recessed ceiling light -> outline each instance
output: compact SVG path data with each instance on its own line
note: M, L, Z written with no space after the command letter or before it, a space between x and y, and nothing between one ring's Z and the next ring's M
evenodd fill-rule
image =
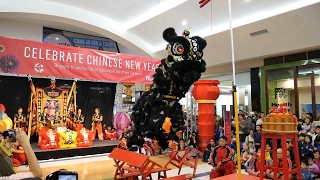
M183 20L182 23L182 25L187 25L187 21Z
M244 1L249 2L251 0L246 0Z
M57 37L54 39L59 40L59 38Z

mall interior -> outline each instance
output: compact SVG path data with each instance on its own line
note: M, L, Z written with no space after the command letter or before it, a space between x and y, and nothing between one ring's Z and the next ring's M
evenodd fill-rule
M214 161L214 147L218 147L222 136L227 138L232 156L229 160L240 166L236 156L240 154L242 170L240 174L258 179L259 174L252 159L264 149L263 145L272 148L269 155L283 147L280 141L270 141L262 142L260 132L257 127L266 122L266 118L272 118L284 108L296 127L289 134L299 133L299 146L294 143L295 138L286 138L288 153L283 153L289 157L292 168L298 168L293 177L284 175L278 172L278 179L299 179L308 172L311 179L320 179L320 82L320 0L210 0L119 0L115 1L97 0L20 0L8 1L0 0L0 134L1 146L6 143L10 147L7 152L2 148L0 160L0 179L14 179L33 178L48 179L50 175L60 179L94 179L98 180L146 178L143 169L149 167L130 165L126 160L146 158L145 162L154 163L162 168L159 172L155 170L147 175L155 179L211 179L221 175L214 175L213 171L220 168ZM202 56L206 63L206 71L202 73L199 82L219 82L214 91L218 97L211 100L198 100L193 95L194 83L179 102L182 106L185 130L179 131L179 141L171 141L169 150L161 148L157 143L157 139L146 141L143 147L135 147L134 151L127 147L127 141L140 124L133 124L132 113L143 94L153 90L153 75L161 60L168 56L168 46L162 34L169 27L174 28L178 36L184 37L191 43L192 36L198 36L204 39L207 43ZM213 104L210 119L200 121L200 107L209 102ZM181 141L186 152L196 154L189 158L176 155L174 145L180 150ZM204 122L212 127L209 139L203 140ZM267 169L264 176L272 179L276 179ZM318 171L311 169L310 159L314 161ZM235 79L233 77L232 54L234 55ZM179 163L178 167L169 163L173 158ZM184 160L191 160L195 165L184 165ZM14 134L9 140L4 136L5 132ZM193 174L192 178L178 175L179 170L181 174ZM298 152L300 160L296 160L292 152ZM4 163L10 148L10 161ZM278 156L277 161L271 157L276 165L283 159ZM228 167L223 165L221 172L226 174ZM22 142L25 138L30 138L30 144ZM308 156L303 152L307 148L311 148ZM129 165L125 170L120 162ZM237 139L236 129L241 133ZM116 149L122 149L117 152L111 153ZM240 125L236 128L236 119ZM209 146L203 149L203 143ZM202 2L208 3L201 7ZM164 177L157 175L163 173ZM239 140L240 144L234 145Z

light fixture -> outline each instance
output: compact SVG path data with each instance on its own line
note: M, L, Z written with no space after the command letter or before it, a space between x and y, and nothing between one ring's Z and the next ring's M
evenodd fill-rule
M57 37L54 39L59 40L59 38Z
M249 2L251 0L246 0L244 1Z
M182 23L182 25L185 25L183 26L187 25L187 21L183 20Z

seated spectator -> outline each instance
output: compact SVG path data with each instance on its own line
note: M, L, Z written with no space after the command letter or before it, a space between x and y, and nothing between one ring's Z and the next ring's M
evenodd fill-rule
M209 157L211 152L211 148L214 147L215 147L215 141L212 137L212 139L210 139L210 142L207 147L202 157L202 161L204 162L208 162Z
M16 179L14 180L29 178L41 178L42 176L42 172L37 159L30 145L28 137L25 132L21 129L17 129L16 132L16 138L19 143L24 150L29 163L29 168L30 172L20 173L15 173L13 169L13 165L11 160L5 152L1 149L0 150L0 180L3 179L3 180L10 179ZM0 142L3 141L8 141L9 139L5 136L0 138ZM9 148L11 147L6 147Z
M308 168L310 170L312 178L313 177L315 177L315 174L312 172L316 171L319 171L319 167L316 165L312 159L313 158L307 158Z
M249 151L249 153L256 152L254 145L252 141L249 141L248 145Z
M254 144L254 130L250 130L250 132L248 136L246 137L245 142L245 143L249 144L249 142L253 142Z
M17 166L26 165L27 163L27 159L24 151L22 147L18 145L20 144L18 142L14 137L11 141L12 148L12 152L13 154L11 159L12 159L14 165Z
M271 166L273 162L272 161L271 159L267 159L267 158L264 160L261 159L261 149L260 149L256 152L251 153L251 157L249 161L249 164L246 169L249 175L258 177L262 172L261 172L260 167L261 163L263 163L267 165ZM271 170L265 170L267 171L263 172L263 176L266 177L270 175Z
M301 161L301 166L300 166L301 168L302 180L312 180L311 173L309 169L308 170L308 165L306 161Z
M320 154L318 150L317 150L315 151L314 152L314 157L313 162L318 166L318 170L316 169L312 169L310 170L311 172L314 176L314 178L320 178Z
M241 169L246 169L247 168L250 156L249 156L248 152L244 151L242 154L241 159Z
M283 168L283 164L282 160L283 158L287 158L288 166L288 170L292 170L292 164L291 160L287 157L283 157L282 153L282 149L280 148L281 149L277 149L277 157L279 161L278 168ZM268 178L272 178L273 179L277 176L279 180L285 180L284 177L284 172L281 171L276 173L276 175L272 170L267 176ZM291 175L290 174L288 180L293 180L293 176Z

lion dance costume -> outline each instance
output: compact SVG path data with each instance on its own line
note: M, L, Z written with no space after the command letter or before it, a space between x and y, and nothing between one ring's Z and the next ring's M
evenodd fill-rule
M160 61L161 62L155 71L153 78L153 83L150 87L150 90L142 94L142 95L134 107L132 115L135 126L133 136L129 138L128 146L137 145L142 147L146 139L156 139L161 147L164 149L168 148L168 141L171 140L178 142L179 138L176 134L178 132L185 129L184 125L185 123L181 104L179 102L189 90L190 86L200 78L202 73L206 71L206 62L202 59L203 55L203 50L207 44L205 40L199 36L189 37L190 32L186 29L181 36L178 36L173 28L168 28L163 33L164 40L168 42L167 48L168 56ZM165 132L162 127L164 122L167 117L170 118L172 125L169 133Z

